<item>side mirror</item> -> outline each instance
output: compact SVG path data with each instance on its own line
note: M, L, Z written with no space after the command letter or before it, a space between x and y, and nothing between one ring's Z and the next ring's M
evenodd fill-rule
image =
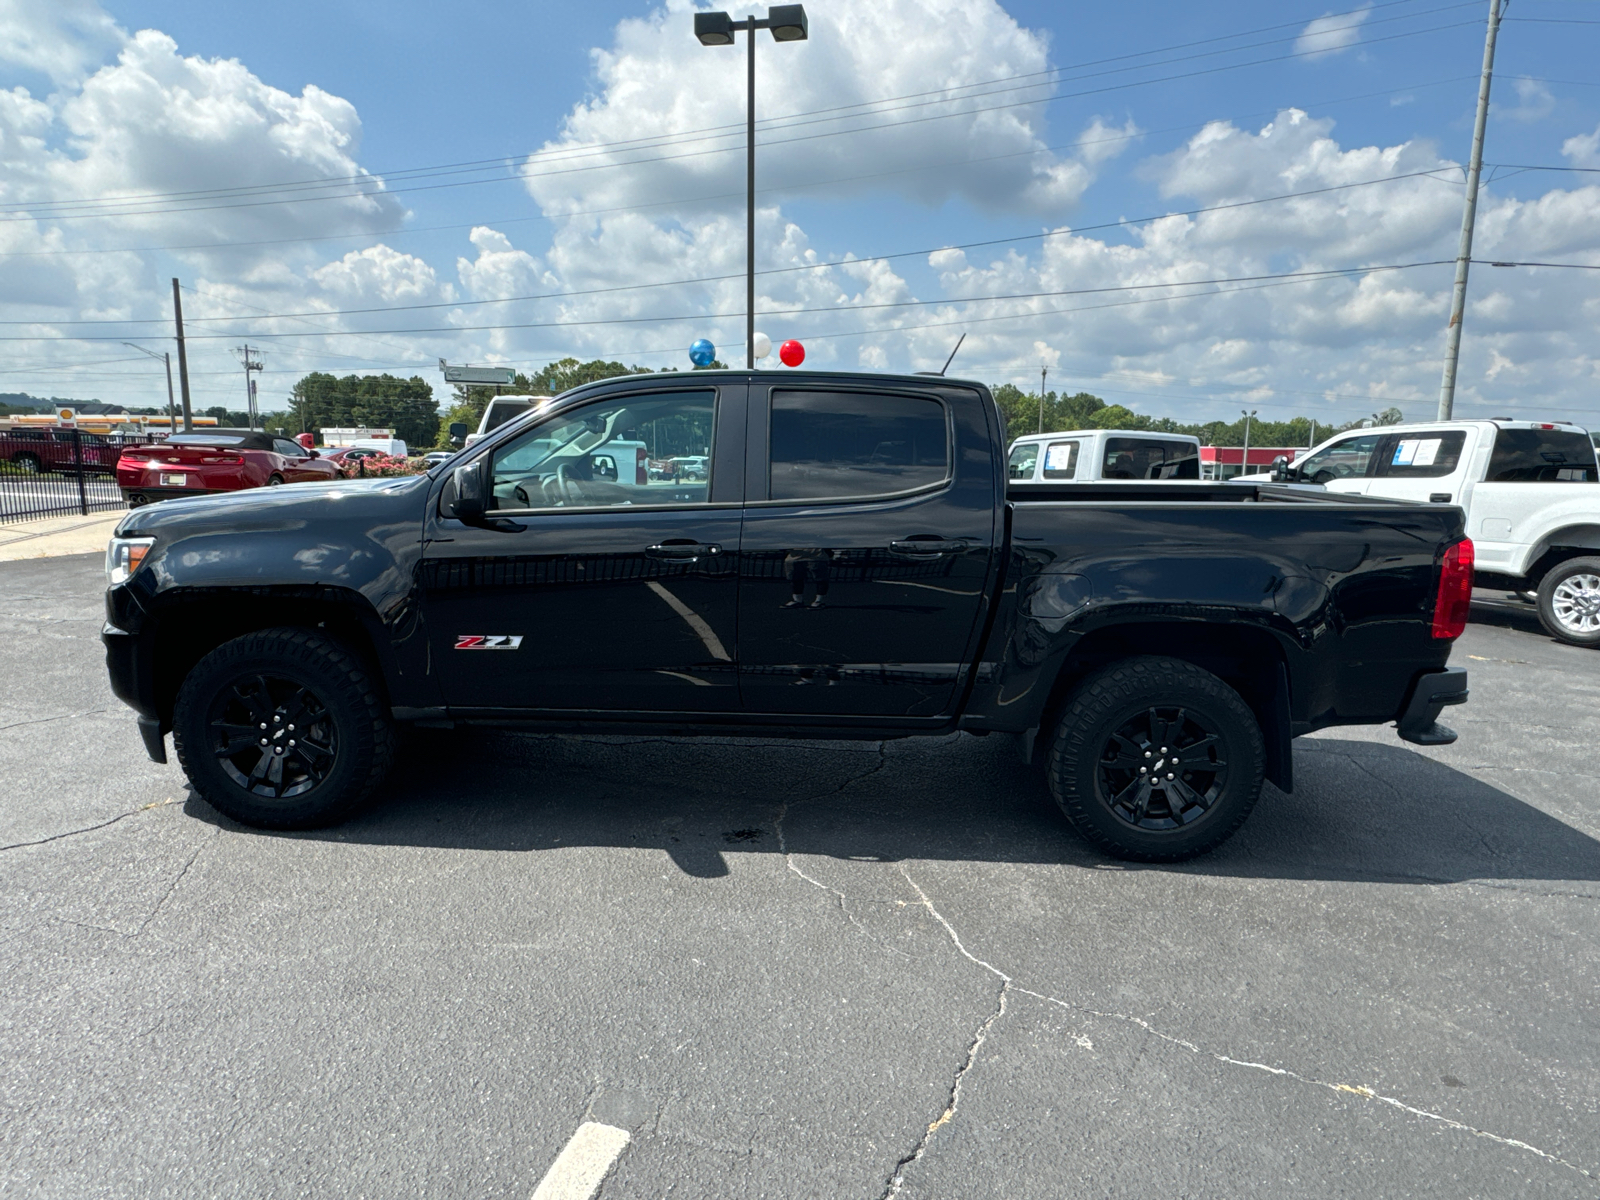
M463 443L469 432L468 425L462 422L453 422L448 429L448 436L452 444L459 446Z
M1273 460L1271 474L1272 482L1277 483L1287 483L1291 481L1292 473L1288 456L1280 455Z
M320 457L319 452L313 448L307 448L306 452L311 459L316 459Z
M455 496L454 503L454 516L465 524L480 525L485 523L488 507L488 489L485 476L486 460L481 457L472 462L459 468L454 473Z

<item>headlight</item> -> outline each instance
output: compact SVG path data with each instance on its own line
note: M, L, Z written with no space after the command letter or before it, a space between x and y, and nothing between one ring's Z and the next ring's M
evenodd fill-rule
M138 569L155 542L154 538L129 538L113 537L108 544L106 563L108 586L116 586L127 582Z

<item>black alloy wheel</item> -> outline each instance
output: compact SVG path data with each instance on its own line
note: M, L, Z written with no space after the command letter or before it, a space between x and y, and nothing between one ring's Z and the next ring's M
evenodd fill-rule
M1097 798L1117 817L1142 830L1175 830L1204 818L1213 808L1225 789L1228 769L1219 732L1209 727L1204 716L1176 707L1152 707L1127 721L1107 739L1097 767Z
M316 828L343 820L371 797L388 773L394 742L391 714L367 665L350 648L317 629L284 627L253 632L223 644L202 658L183 681L173 710L172 729L177 757L194 788L217 810L246 825L281 830Z
M325 703L311 689L292 679L260 673L244 676L216 695L208 713L212 751L223 771L239 786L254 794L279 801L303 794L327 780L337 762L338 735Z
M1082 680L1064 707L1051 742L1047 770L1051 792L1074 829L1094 846L1115 857L1144 862L1177 861L1205 853L1230 838L1248 816L1260 794L1264 775L1264 742L1254 714L1240 695L1215 675L1185 660L1141 655L1118 662Z

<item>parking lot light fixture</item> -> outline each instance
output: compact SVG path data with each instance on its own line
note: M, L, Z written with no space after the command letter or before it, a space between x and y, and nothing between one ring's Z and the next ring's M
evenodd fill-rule
M809 33L808 21L803 4L769 6L766 18L749 17L736 21L725 11L695 12L693 32L703 46L722 46L734 44L736 31L743 29L747 36L747 305L746 340L748 369L754 370L756 362L754 327L755 283L754 209L755 197L755 30L769 29L777 42L808 41Z

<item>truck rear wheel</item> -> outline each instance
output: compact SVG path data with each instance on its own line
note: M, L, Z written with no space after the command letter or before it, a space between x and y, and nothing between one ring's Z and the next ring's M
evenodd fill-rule
M1073 828L1091 844L1115 857L1144 862L1180 861L1210 851L1230 837L1246 819L1259 796L1264 772L1264 743L1254 715L1242 698L1213 674L1183 660L1144 656L1124 660L1086 679L1066 707L1051 745L1047 772L1052 793Z
M347 649L315 631L293 627L257 631L226 643L200 660L181 685L174 712L173 729L176 754L191 783L211 805L233 819L255 827L284 830L314 828L342 821L368 799L385 778L393 752L391 717L366 669Z
M1537 595L1538 613L1542 624L1552 636L1570 644L1588 647L1600 647L1600 557L1581 557L1566 560L1549 571L1540 583Z

